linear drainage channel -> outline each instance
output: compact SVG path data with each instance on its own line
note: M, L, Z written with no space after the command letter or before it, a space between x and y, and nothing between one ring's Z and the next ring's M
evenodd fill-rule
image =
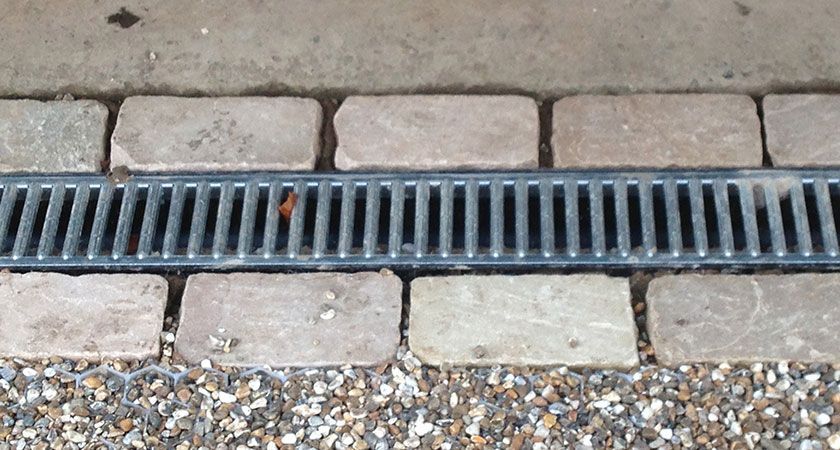
M0 267L18 269L125 270L129 269L190 270L412 268L436 269L554 267L643 268L754 267L839 267L837 223L840 218L840 171L757 171L637 172L585 172L447 173L438 174L304 173L222 175L138 176L125 183L112 184L99 176L39 176L0 177ZM279 209L293 193L298 197L288 219Z

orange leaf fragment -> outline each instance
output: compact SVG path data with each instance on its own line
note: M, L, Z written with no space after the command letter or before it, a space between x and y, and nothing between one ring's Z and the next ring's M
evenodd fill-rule
M298 198L297 194L290 191L286 199L278 208L279 213L283 216L286 221L289 222L291 218L292 214Z

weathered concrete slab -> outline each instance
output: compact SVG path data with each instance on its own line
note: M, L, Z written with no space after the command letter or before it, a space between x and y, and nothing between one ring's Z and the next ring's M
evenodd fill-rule
M197 274L188 278L182 302L180 324L175 344L175 351L192 364L207 358L226 366L312 367L351 364L358 366L376 365L394 357L400 340L400 329L402 284L398 276L375 273L348 273L322 273L276 274L242 273L224 274Z
M790 89L840 88L840 30L835 0L740 0L621 2L606 0L572 2L483 0L406 2L368 1L363 8L344 0L255 3L247 0L188 4L142 0L132 2L83 0L68 9L63 1L3 0L0 42L0 95L30 95L69 91L84 95L171 94L247 95L255 93L298 94L446 92L532 92L553 96L581 93L716 91L760 93ZM138 17L137 22L111 20L123 7Z
M840 358L840 298L836 295L840 287L840 273L763 275L687 275L665 276L652 280L647 293L648 313L648 330L659 363L669 365L693 362L755 362L779 360L839 363Z
M629 368L638 365L635 324L631 307L629 283L627 279L595 275L523 275L465 276L420 277L412 281L409 333L409 347L424 362L435 365L449 363L454 365L487 366L496 364L545 366L561 364L575 366Z
M0 173L18 172L41 173L82 172L97 172L101 170L101 162L105 157L106 126L108 111L104 105L92 100L68 101L0 100Z
M152 172L205 171L314 170L320 147L321 108L316 99L265 97L184 98L160 96L128 98L122 105L111 141L111 167L126 166L131 170Z
M402 96L350 97L343 102L334 119L338 145L335 156L336 169L344 170L383 169L423 170L538 168L539 138L539 120L536 102L531 98L516 96L458 96Z
M110 359L136 360L159 356L159 335L163 326L168 287L166 281L160 276L140 274L94 274L75 277L56 273L28 273L22 274L0 273L0 356L39 359L57 356L66 358L95 360Z
M775 167L840 166L840 95L770 95L763 99L764 118L767 141L767 149Z
M554 104L552 144L555 168L621 167L760 167L762 163L762 148L759 119L756 105L750 97L735 95L663 95L650 94L623 96L579 96L564 98Z

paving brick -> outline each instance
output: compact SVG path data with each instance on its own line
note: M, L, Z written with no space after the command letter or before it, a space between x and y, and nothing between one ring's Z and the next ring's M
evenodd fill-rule
M63 89L86 95L133 95L152 92L180 95L248 95L255 92L295 92L334 96L358 93L453 92L532 92L552 97L574 93L715 91L760 93L794 89L837 89L840 78L840 29L837 25L836 0L734 0L617 2L613 0L570 1L542 0L515 2L476 0L432 0L407 3L377 0L362 8L345 0L266 2L231 0L220 2L163 2L156 0L113 1L81 0L78 8L67 8L64 0L41 0L39 8L29 7L21 0L4 0L0 60L0 96L54 93ZM140 19L127 28L106 20L123 6ZM45 21L45 11L61 11Z
M398 276L375 273L317 273L283 274L234 273L230 274L200 274L189 277L182 301L180 324L175 344L176 351L189 362L196 363L206 358L227 366L317 367L350 364L358 366L376 365L394 357L399 344L402 297L402 284ZM227 353L222 350L228 338L236 344Z
M635 324L631 307L628 280L600 275L495 275L491 276L455 276L418 278L412 281L409 335L410 349L424 362L434 365L444 364L488 366L497 364L545 366L562 364L576 366L629 368L638 365Z
M767 150L775 167L836 166L840 165L840 99L840 95L769 95L763 99L764 120L767 142Z
M554 156L554 166L560 168L616 167L760 167L762 163L762 149L759 119L754 101L747 96L706 94L692 95L665 95L650 94L622 96L579 96L563 98L554 104L552 145Z
M105 106L95 101L86 100L72 101L0 100L0 173L19 172L52 173L65 172L69 173L96 172L101 171L101 162L105 157L106 126L108 111Z
M111 161L112 167L126 165L130 170L152 172L201 171L313 170L320 148L321 107L314 99L270 97L207 98L151 97L132 97L123 102L112 138Z
M22 274L0 273L0 356L40 359L55 356L73 359L117 359L130 360L157 357L159 349L159 335L162 329L168 289L166 281L160 276L140 274L96 274L75 276L53 273L28 273Z
M649 334L659 363L669 365L693 362L721 362L742 363L779 360L811 362L816 361L837 363L840 359L840 302L837 293L840 288L840 274L817 274L763 275L701 275L697 274L665 276L651 280L647 294Z
M351 97L345 100L337 112L334 121L338 144L335 156L336 168L342 170L380 169L421 170L488 169L534 168L538 167L539 121L536 103L530 98L514 96L383 96L379 97Z

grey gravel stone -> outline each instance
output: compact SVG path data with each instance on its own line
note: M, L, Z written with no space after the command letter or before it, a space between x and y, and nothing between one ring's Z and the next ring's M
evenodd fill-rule
M836 295L840 287L840 274L817 274L763 275L704 275L694 274L666 276L652 280L648 289L648 331L659 362L668 365L690 362L745 362L782 360L828 362L833 363L840 361L840 298Z
M74 173L89 172L97 172L101 170L101 162L105 157L106 123L108 115L107 107L97 102L89 100L68 101L0 100L0 173L17 172L53 173L66 172Z
M538 164L539 121L536 103L530 98L514 96L405 96L349 97L342 104L334 119L338 145L335 156L336 168L342 170L378 169L427 170L536 168Z
M575 366L616 367L630 368L638 365L635 325L631 306L628 280L600 275L508 275L474 276L419 277L412 281L409 338L410 349L424 362L434 365L446 364L487 366L493 364L542 366L563 364Z
M774 166L783 167L826 166L840 166L840 99L840 95L769 95L763 99L764 118L767 140L767 148Z
M706 94L667 95L649 94L624 96L580 96L564 98L554 104L552 144L555 168L614 167L760 167L762 163L762 149L759 119L754 101L747 96Z
M840 365L791 363L757 363L746 366L688 364L675 369L647 366L626 373L609 370L575 371L565 367L547 369L514 367L474 368L424 366L402 345L394 362L374 368L251 370L213 367L191 368L122 362L96 367L51 358L49 363L26 365L0 358L0 365L24 373L13 382L0 382L0 449L32 447L90 448L109 443L116 447L189 449L194 447L238 449L250 448L353 449L449 449L474 448L525 450L614 448L618 449L675 448L734 449L823 449L840 447L837 425L840 396Z
M183 98L163 97L131 97L124 102L120 110L116 127L112 136L111 161L112 167L125 166L134 171L155 172L194 171L314 170L320 147L321 108L317 101L310 99L282 97L261 97Z
M30 273L22 274L0 273L0 345L0 355L31 359L58 356L74 359L141 359L157 356L159 347L159 334L162 329L167 298L168 287L163 277L141 274L95 274L76 277L57 273Z
M256 92L320 94L435 92L531 92L554 97L571 93L715 91L761 93L793 89L837 89L840 78L840 29L837 25L836 0L788 1L709 0L701 2L617 2L610 0L567 2L544 0L517 2L474 0L435 0L405 4L376 0L360 9L356 3L337 0L257 3L246 0L233 0L215 4L140 0L122 3L86 0L69 10L63 0L43 0L40 8L19 7L16 0L3 0L3 39L0 48L0 95L31 95L67 91L88 95L135 95L139 93L166 93L180 95L248 95ZM137 19L118 21L121 6ZM44 20L47 11L61 11Z
M268 274L248 273L228 274L200 274L189 276L182 301L180 325L175 344L176 351L188 361L196 363L206 358L227 366L313 367L349 364L360 365L375 365L393 358L399 343L402 282L393 274L365 273L346 274L336 273Z

